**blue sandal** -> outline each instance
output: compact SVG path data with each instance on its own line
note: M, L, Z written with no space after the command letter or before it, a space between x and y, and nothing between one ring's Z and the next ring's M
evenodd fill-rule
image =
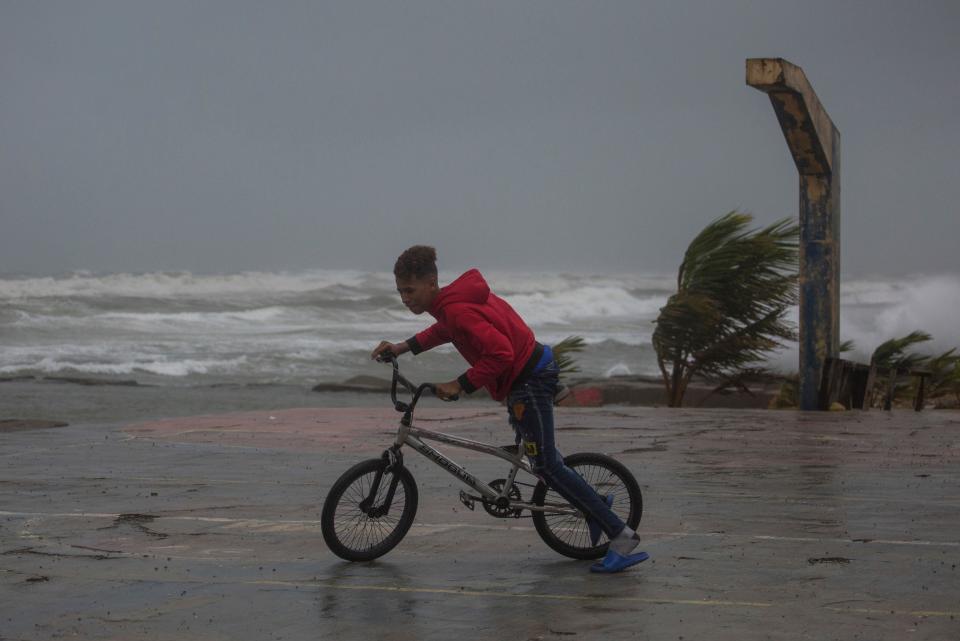
M590 571L596 573L617 573L642 562L648 559L649 555L645 552L640 552L624 556L610 549L602 561L591 565Z

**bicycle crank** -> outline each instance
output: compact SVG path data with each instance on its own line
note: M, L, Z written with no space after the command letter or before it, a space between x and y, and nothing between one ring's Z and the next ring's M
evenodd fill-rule
M514 508L510 507L511 502L517 502L522 501L522 496L519 488L516 483L512 483L506 496L502 496L494 500L482 499L482 503L485 511L492 516L499 518L519 518L522 513L522 509ZM506 483L506 479L497 479L489 483L491 488L501 494Z

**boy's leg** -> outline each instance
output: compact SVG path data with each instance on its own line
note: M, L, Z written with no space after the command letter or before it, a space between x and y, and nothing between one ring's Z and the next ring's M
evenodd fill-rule
M525 441L527 449L526 453L538 475L551 487L601 528L612 540L625 529L625 524L610 508L605 500L578 474L564 464L562 456L556 449L552 405L556 382L556 372L548 370L542 375L534 375L522 388L511 393L508 399L508 407L511 423Z

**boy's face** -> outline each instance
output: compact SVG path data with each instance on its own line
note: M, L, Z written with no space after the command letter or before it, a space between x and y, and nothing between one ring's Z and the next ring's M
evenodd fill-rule
M430 276L423 278L396 278L397 289L405 306L413 313L418 315L428 310L439 291L436 277Z

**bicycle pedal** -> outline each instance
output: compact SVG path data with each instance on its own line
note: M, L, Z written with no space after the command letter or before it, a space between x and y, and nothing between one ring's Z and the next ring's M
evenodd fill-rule
M459 496L460 500L463 504L465 506L472 511L476 510L475 509L475 503L473 499L469 495L465 493L465 491L461 490Z

